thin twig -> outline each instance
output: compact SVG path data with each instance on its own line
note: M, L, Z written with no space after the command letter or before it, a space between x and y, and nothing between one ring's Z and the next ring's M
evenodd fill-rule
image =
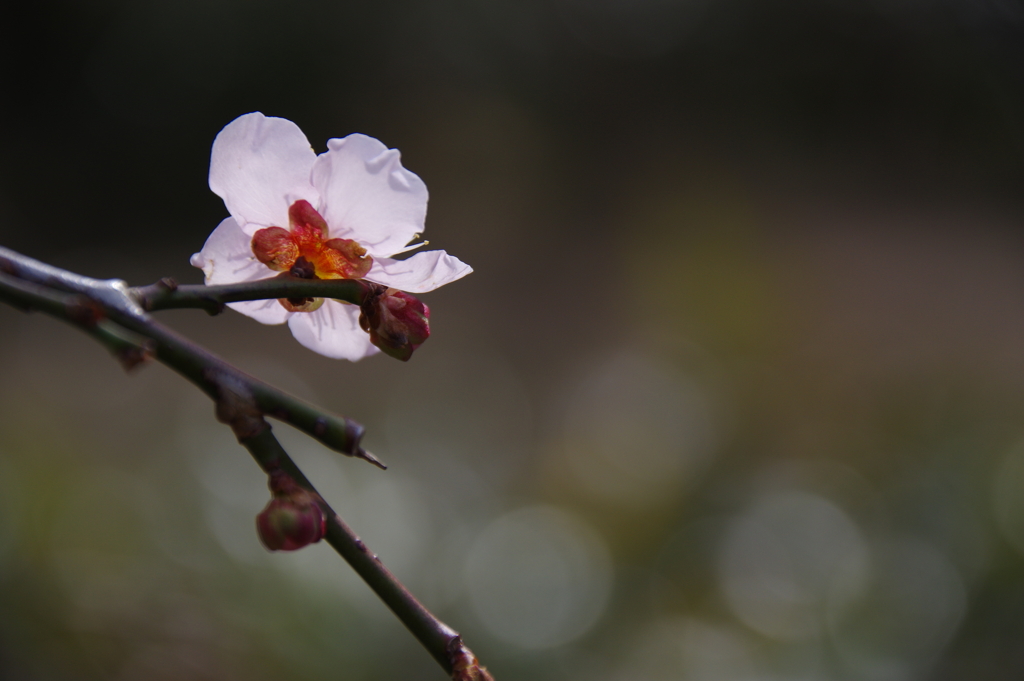
M182 308L204 309L211 314L218 314L227 303L278 298L329 298L360 305L368 290L367 284L360 280L340 279L326 280L298 278L286 273L266 279L218 285L179 285L171 279L162 279L155 284L130 289L130 294L144 310L153 311Z
M56 317L72 320L82 330L93 337L110 350L126 370L131 370L153 356L153 345L151 341L128 331L104 318L102 309L84 295L53 291L42 285L23 281L0 270L0 296L16 307L26 311L39 310Z
M327 519L326 540L371 587L455 681L494 681L455 631L431 614L393 575L317 493L274 436L263 415L274 416L301 429L336 450L380 464L358 445L364 429L354 422L329 415L246 374L149 317L140 301L165 300L165 307L194 306L174 304L183 302L213 300L220 305L217 295L235 295L225 290L208 299L188 291L180 296L140 295L120 280L97 280L61 270L0 247L0 298L25 311L39 310L84 330L114 352L126 366L133 366L150 354L195 384L215 401L217 418L230 426L240 442L266 472L281 469L315 495ZM130 363L125 356L132 353L139 359ZM268 283L266 291L279 292Z
M145 312L125 282L117 279L103 280L86 277L45 264L0 246L0 273L21 280L24 285L42 287L32 290L48 292L49 307L34 306L58 317L68 318L58 308L81 300L97 307L97 314L114 322L126 330L155 342L154 350L156 358L195 384L213 399L217 399L217 391L205 375L212 369L233 375L236 381L246 384L263 413L295 427L330 448L345 455L364 459L382 468L383 464L359 445L365 429L355 421L335 416L241 371L217 356L158 322ZM85 329L95 336L94 325L85 325ZM79 295L67 297L67 293Z
M284 469L300 486L316 494L327 521L327 530L324 538L349 564L424 646L433 658L452 676L463 658L461 654L451 654L461 641L459 634L432 615L401 583L328 504L323 502L310 482L293 463L268 426L252 435L238 440L268 474L278 468ZM482 681L491 677L477 676Z
M245 373L187 338L149 318L141 319L115 311L111 311L111 319L128 329L155 341L155 357L185 377L215 400L218 400L218 387L211 377L211 371L221 375L229 375L238 383L246 386L261 413L291 425L332 449L346 455L364 459L383 469L385 465L359 445L365 431L363 426L352 420L335 416Z

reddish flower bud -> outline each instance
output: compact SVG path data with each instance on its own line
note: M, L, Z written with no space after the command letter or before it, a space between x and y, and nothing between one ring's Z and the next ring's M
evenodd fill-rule
M361 306L360 326L369 333L371 342L385 353L406 362L415 350L429 337L429 308L413 295L396 289L377 286L365 299Z
M316 502L313 494L297 485L284 471L276 471L270 475L270 487L274 496L265 508L256 518L258 536L267 549L273 551L293 551L321 540L326 532L326 519L322 510Z

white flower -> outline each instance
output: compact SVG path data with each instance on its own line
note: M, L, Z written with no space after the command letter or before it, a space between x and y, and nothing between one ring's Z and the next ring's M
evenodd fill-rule
M209 181L211 189L223 199L231 216L220 223L190 263L204 270L206 285L223 284L263 279L294 267L297 256L309 259L299 264L319 278L361 278L403 291L421 294L464 276L473 269L443 251L425 251L403 260L392 259L423 232L428 195L424 182L401 165L399 151L387 149L380 141L357 133L327 142L328 151L316 156L301 130L291 121L255 113L243 115L224 128L213 143ZM261 300L228 304L234 309L268 325L287 322L295 338L304 346L329 357L357 360L379 351L359 325L360 307L328 299L320 307L288 305L277 300Z

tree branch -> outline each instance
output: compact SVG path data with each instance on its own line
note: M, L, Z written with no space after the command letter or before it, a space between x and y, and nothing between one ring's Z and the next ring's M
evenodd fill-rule
M292 295L333 297L358 303L362 294L357 282L316 282L317 288L297 288L314 282L281 278L228 287L217 287L208 295L195 287L176 287L166 282L130 290L122 280L98 280L67 272L0 247L0 298L25 311L38 310L76 326L98 340L115 354L128 369L152 356L188 379L215 401L217 418L231 427L239 441L267 473L283 468L298 484L314 494L327 520L326 540L371 587L455 681L494 681L454 631L429 612L392 574L318 494L278 442L264 416L268 415L293 425L336 451L384 466L358 445L364 430L359 424L324 412L245 373L149 317L145 309L222 306L225 302ZM319 285L330 285L331 293Z
M264 421L265 428L245 437L240 437L239 441L268 474L279 468L284 470L302 487L315 494L327 520L325 539L349 564L402 622L452 678L461 681L487 681L493 678L479 664L471 652L462 643L458 633L432 615L401 583L368 548L365 544L322 498L309 481L295 465L273 434L269 425ZM244 424L243 431L252 430L252 424ZM467 677L466 670L476 668Z
M0 246L0 276L8 272L8 286L12 302L21 301L21 305L40 310L74 324L96 337L109 329L109 325L95 326L103 319L108 319L125 330L153 342L152 351L157 359L188 379L212 398L217 400L217 389L206 376L213 369L232 376L236 381L247 385L262 413L294 426L328 447L347 456L362 458L382 468L383 464L359 446L365 429L357 422L335 416L243 372L212 353L152 319L141 307L123 280L100 280L82 276L28 258ZM89 307L94 318L83 318L79 311L84 306ZM116 355L117 349L106 343Z
M151 341L130 332L104 318L101 308L86 296L51 290L42 285L23 281L0 270L0 297L26 312L36 310L70 321L105 346L122 364L129 371L153 356L153 345Z
M218 314L227 303L254 300L285 298L329 298L360 305L370 288L363 280L342 279L326 280L298 278L286 273L268 279L219 285L179 285L172 279L162 279L153 285L131 288L129 292L145 311L155 311L180 308L202 308L211 314Z

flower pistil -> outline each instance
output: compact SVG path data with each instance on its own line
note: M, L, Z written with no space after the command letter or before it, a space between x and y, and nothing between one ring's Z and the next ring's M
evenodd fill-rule
M339 238L328 239L328 226L323 217L305 200L298 200L291 205L288 210L290 229L274 226L258 230L254 235L251 242L252 251L258 260L272 270L282 272L290 272L293 276L309 279L358 279L364 277L371 268L373 259L355 240ZM298 298L294 299L280 299L281 304L290 311L310 312L319 308L324 300L317 298Z
M283 272L291 270L300 257L313 267L313 278L324 279L363 279L371 267L373 261L364 248L354 240L338 238L328 239L328 229L326 221L307 200L299 200L290 205L289 212L290 230L275 226L258 230L254 235L251 242L253 252L257 259L272 270Z

